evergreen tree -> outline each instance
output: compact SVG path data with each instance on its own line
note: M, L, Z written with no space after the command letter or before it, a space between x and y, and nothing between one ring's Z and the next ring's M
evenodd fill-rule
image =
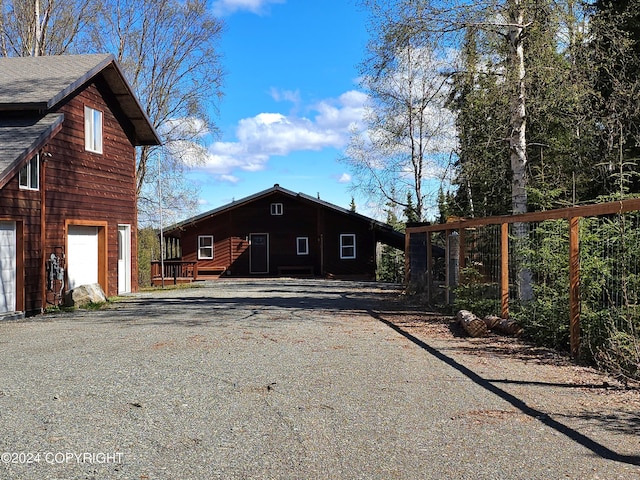
M395 283L402 283L404 278L404 252L388 245L383 245L381 251L377 271L377 281ZM390 200L387 204L387 213L386 222L396 230L401 231L405 231L405 224L399 220L397 214L398 204Z
M603 193L640 193L640 185L637 172L637 164L640 151L640 106L637 99L640 95L640 0L622 0L614 1L598 0L595 4L594 14L591 24L592 41L589 45L585 57L596 73L595 86L598 95L594 97L594 106L597 113L597 120L601 128L599 142L602 161L600 166L607 175Z

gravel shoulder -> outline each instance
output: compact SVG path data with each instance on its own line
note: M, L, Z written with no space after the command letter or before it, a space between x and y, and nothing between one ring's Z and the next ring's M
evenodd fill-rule
M558 355L505 338L469 339L458 334L448 318L406 307L393 286L353 282L283 279L217 282L204 287L131 296L101 311L82 311L0 323L0 479L211 479L215 478L528 479L640 479L640 398L637 390L627 390L596 371L573 365Z

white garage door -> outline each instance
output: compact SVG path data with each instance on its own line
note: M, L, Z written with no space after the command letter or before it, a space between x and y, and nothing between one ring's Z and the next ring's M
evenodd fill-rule
M98 227L76 226L69 226L68 230L67 253L67 277L69 282L68 289L72 289L79 286L98 283Z
M15 311L16 305L16 226L15 222L0 222L0 313Z

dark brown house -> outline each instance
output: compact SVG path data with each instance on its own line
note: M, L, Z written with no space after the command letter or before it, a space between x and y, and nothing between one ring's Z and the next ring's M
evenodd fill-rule
M159 144L158 137L112 55L73 55L69 56L0 58L0 315L15 312L40 312L50 304L57 303L64 291L83 284L99 283L107 295L137 290L137 283L135 146Z
M177 263L168 261L165 270L167 276L172 277L172 269L180 265L199 279L216 278L222 275L239 277L258 276L300 275L375 280L376 262L376 245L378 241L404 250L404 235L388 225L313 197L290 191L275 185L274 187L184 221L169 228L165 233L166 247ZM184 273L177 276L191 276Z

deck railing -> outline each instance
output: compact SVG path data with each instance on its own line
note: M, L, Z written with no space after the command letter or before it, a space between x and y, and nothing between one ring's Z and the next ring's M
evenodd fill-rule
M151 271L152 281L155 285L161 282L163 277L166 282L175 284L192 282L197 279L197 262L191 261L164 260L164 262L156 261L151 261ZM163 273L162 264L164 265L164 271Z

